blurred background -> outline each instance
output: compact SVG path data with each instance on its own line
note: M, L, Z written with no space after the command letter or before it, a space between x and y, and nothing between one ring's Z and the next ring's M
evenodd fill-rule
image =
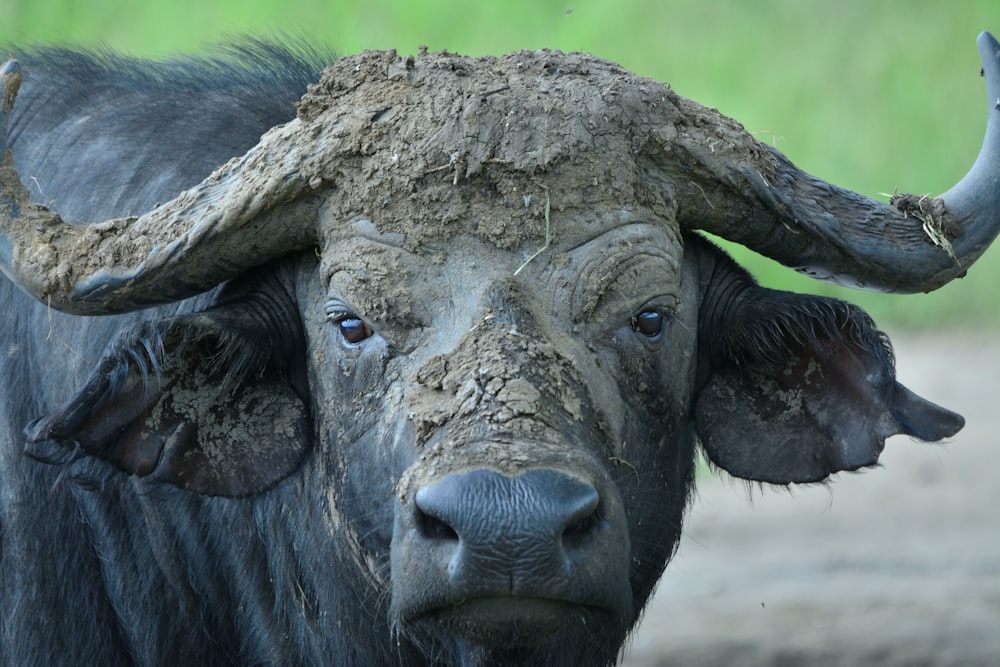
M960 179L977 155L985 126L986 102L974 38L985 28L1000 32L1000 3L995 0L727 0L509 0L489 2L439 0L80 0L0 0L0 45L43 43L110 48L160 59L181 52L194 52L238 35L291 35L333 47L339 53L395 48L402 54L416 53L419 46L474 55L543 48L588 52L617 62L635 72L670 84L677 92L735 118L762 141L773 143L801 167L827 180L879 199L895 191L939 195ZM738 247L732 251L768 286L840 296L862 304L882 326L927 329L1000 325L1000 308L994 307L994 286L1000 286L1000 252L993 250L962 279L930 295L895 297L849 291L810 281Z

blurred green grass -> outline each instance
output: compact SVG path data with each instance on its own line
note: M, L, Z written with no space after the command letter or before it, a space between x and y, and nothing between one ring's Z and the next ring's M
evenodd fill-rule
M876 198L896 190L937 195L951 187L974 161L983 135L987 105L974 40L982 29L1000 32L1000 3L995 0L733 0L712 2L705 0L520 0L455 2L443 0L146 0L140 1L0 0L0 44L54 43L91 46L104 45L138 55L158 57L197 50L236 35L295 35L350 53L367 48L395 48L402 53L415 53L420 45L474 55L543 48L586 51L618 62L636 72L668 83L681 94L736 118L762 141L773 142L802 168L827 180ZM929 295L895 296L857 292L811 281L741 248L726 246L766 284L779 288L838 296L859 303L888 328L1000 327L1000 309L994 306L1000 286L1000 249L994 249L962 279Z

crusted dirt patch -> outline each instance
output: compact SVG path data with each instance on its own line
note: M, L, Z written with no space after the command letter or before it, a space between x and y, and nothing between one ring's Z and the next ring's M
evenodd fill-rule
M499 432L525 427L543 437L545 425L557 434L583 420L583 405L590 400L583 393L583 385L571 361L550 345L539 342L533 332L490 321L469 332L453 352L432 357L417 373L417 381L422 386L408 397L408 409L416 428L418 444L422 444L435 429L447 424L452 432L463 429L474 432L484 428Z
M764 154L738 123L675 95L668 86L633 75L614 64L586 55L542 51L513 53L502 57L465 58L447 52L402 58L394 52L368 52L345 58L328 69L299 104L299 118L307 128L323 128L323 134L340 134L339 144L351 147L351 158L327 163L320 174L324 182L336 184L337 218L377 213L379 231L404 233L411 248L420 245L424 234L439 235L454 227L467 231L469 227L501 248L514 249L527 239L543 243L546 202L553 211L582 210L609 205L669 221L675 220L679 191L663 169L666 161L671 171L693 169L682 164L689 156L689 143L738 161L759 160Z

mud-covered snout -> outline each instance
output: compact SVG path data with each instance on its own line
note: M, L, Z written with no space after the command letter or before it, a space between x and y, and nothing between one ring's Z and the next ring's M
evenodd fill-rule
M533 468L511 476L484 467L451 473L416 488L398 506L392 549L393 613L401 624L425 625L424 631L437 629L460 635L467 641L485 646L534 644L581 624L580 618L605 623L622 622L632 606L628 577L630 554L626 517L617 491L609 484L588 481L570 472L552 468Z

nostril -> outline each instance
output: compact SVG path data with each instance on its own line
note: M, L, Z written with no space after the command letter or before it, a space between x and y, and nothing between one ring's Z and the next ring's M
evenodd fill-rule
M458 533L446 522L438 518L417 509L417 527L423 537L430 540L449 541L459 541Z
M595 533L601 521L597 504L594 502L593 506L582 510L567 524L562 533L562 541L565 548L573 549L582 547L590 540Z
M563 540L578 540L582 539L592 532L597 523L597 517L593 515L578 520L567 526L563 534Z

